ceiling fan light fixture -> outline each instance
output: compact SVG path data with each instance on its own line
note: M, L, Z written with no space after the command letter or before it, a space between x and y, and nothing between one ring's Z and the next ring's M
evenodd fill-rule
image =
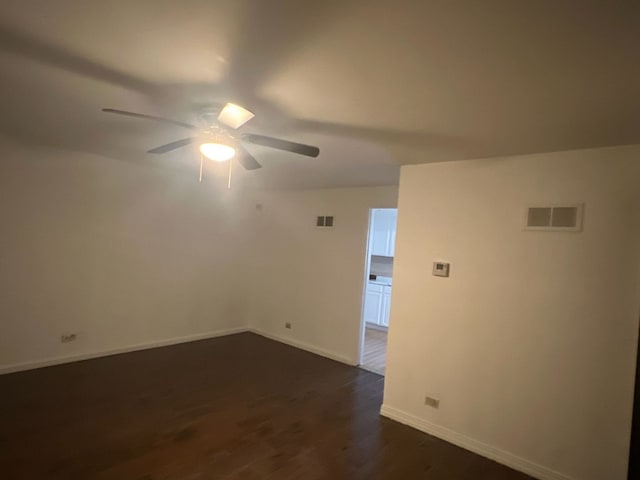
M236 151L232 146L223 143L210 142L206 143L202 143L199 148L202 154L209 159L218 162L222 162L230 160L235 155Z
M221 123L231 128L236 129L240 127L250 120L255 116L252 112L238 105L231 103L227 103L219 114L218 119Z

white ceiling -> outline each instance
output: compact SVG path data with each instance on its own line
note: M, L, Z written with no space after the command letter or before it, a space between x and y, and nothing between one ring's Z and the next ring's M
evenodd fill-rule
M321 156L315 160L257 147L249 148L265 168L241 174L250 182L273 187L307 187L392 184L397 181L398 165L633 143L640 143L640 2L596 2L569 0L442 0L438 1L306 0L3 0L0 9L0 132L30 143L59 146L139 163L152 163L192 173L198 156L189 148L158 158L143 153L150 148L188 135L181 129L100 113L102 107L126 109L192 121L200 107L233 100L253 110L258 116L243 129L320 146Z

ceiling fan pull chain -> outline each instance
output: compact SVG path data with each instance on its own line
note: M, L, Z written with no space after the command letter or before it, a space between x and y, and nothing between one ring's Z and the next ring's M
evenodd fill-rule
M203 164L203 154L201 154L200 157L200 165L199 178L199 182L202 182Z
M231 187L231 182L232 170L233 158L229 161L228 180L228 188L230 191Z

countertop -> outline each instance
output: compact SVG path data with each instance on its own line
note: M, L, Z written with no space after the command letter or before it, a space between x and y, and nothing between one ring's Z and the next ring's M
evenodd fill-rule
M372 284L391 287L393 285L389 282L385 281L372 280L369 280L369 283Z

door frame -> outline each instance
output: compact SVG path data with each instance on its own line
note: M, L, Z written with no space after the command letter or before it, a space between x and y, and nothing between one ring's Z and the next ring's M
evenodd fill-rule
M364 352L365 334L366 330L365 312L366 290L370 273L370 252L372 248L372 240L371 229L373 222L373 212L376 208L368 208L368 219L366 233L366 245L364 263L364 276L361 283L362 286L361 301L360 322L358 346L357 366L363 365L362 363Z

